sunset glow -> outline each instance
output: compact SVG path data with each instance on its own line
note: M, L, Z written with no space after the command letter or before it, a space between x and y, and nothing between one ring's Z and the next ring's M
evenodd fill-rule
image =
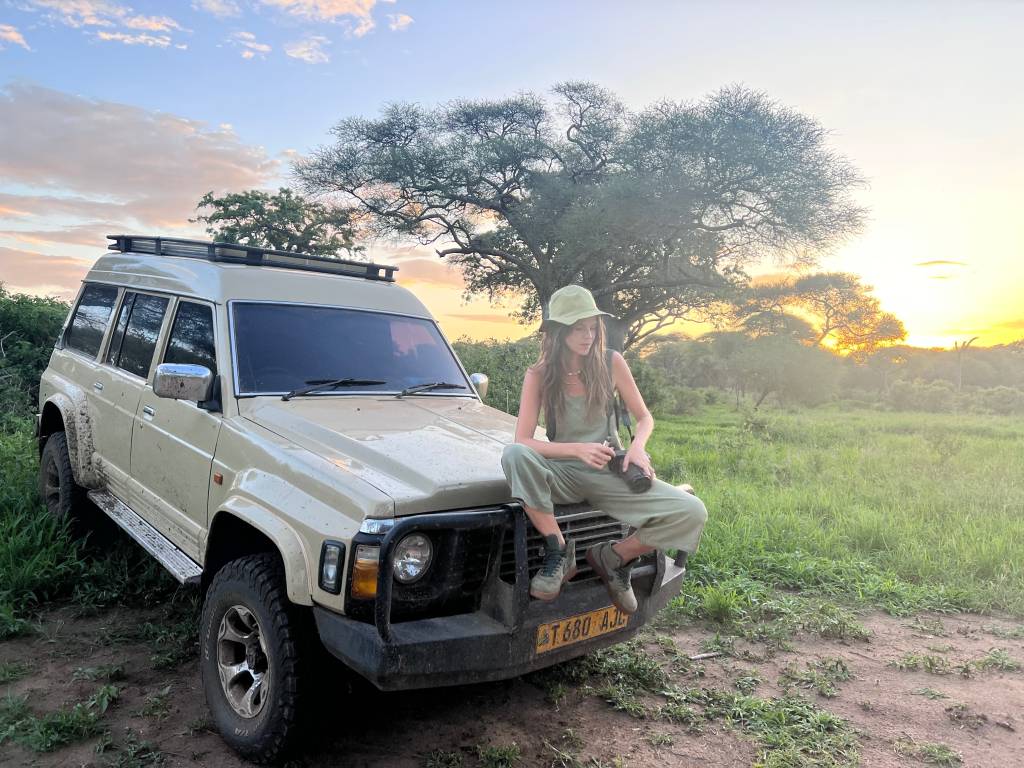
M203 237L202 228L188 222L202 194L289 185L292 160L329 141L331 126L347 115L375 116L388 101L407 100L429 105L452 99L498 97L529 89L542 94L561 79L589 79L608 87L636 109L661 99L694 100L730 83L742 83L816 119L831 132L830 147L851 160L869 182L857 195L870 214L863 232L820 260L820 269L856 273L906 325L909 345L946 347L977 335L978 347L1024 339L1024 219L1019 212L1024 174L1024 100L1017 33L1024 23L1024 6L1001 3L958 4L652 3L629 7L607 2L527 6L462 3L377 2L134 3L28 0L5 8L0 25L0 279L9 290L70 297L113 231ZM519 337L533 330L509 319L513 306L492 306L484 297L463 303L461 278L426 246L370 243L371 258L400 264L399 278L436 314L449 338ZM780 271L768 262L751 271Z

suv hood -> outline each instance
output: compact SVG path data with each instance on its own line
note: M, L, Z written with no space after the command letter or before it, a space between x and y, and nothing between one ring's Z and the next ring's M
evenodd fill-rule
M278 398L239 399L239 414L365 481L393 499L397 516L509 502L511 493L499 461L504 445L514 441L515 417L467 397L411 396L401 399L390 396L321 396L282 401Z

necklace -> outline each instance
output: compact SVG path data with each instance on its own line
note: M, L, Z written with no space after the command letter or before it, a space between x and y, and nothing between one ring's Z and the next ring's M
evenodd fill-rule
M580 370L572 371L567 371L565 372L567 376L577 376L581 374L582 373L582 369L578 369Z

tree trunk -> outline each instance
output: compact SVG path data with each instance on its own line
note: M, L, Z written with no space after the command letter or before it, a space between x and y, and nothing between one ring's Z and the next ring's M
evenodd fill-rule
M606 348L613 349L624 353L624 345L626 333L628 329L628 325L626 322L614 317L604 317L604 322L606 333Z

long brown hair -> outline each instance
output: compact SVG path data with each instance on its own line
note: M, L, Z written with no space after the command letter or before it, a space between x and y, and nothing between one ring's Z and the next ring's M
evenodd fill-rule
M551 424L551 414L555 415L555 421L564 421L566 409L564 385L565 375L568 370L568 359L571 354L565 341L573 326L553 322L544 330L539 360L531 367L542 372L542 388L541 399L546 424ZM586 406L588 419L607 412L607 405L613 393L606 362L604 323L602 316L598 316L594 340L588 353L582 360L580 377L586 393Z

